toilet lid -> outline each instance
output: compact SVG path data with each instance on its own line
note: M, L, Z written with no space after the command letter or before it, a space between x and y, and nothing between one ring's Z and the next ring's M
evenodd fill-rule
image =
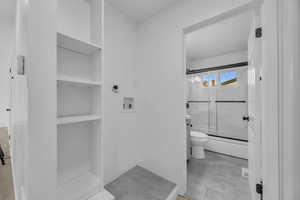
M196 131L191 131L191 136L193 137L204 138L208 138L208 135L204 133Z

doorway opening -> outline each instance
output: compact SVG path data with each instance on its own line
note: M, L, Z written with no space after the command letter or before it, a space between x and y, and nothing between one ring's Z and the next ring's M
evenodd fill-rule
M0 50L0 199L7 200L15 200L14 186L15 182L14 181L12 150L12 140L10 118L11 104L10 100L12 79L11 72L12 57L14 48L14 40L15 24L16 0L4 0L0 6L4 8L0 11L5 11L5 13L1 13L0 22L0 39L1 43Z
M214 18L208 19L184 30L185 54L185 71L186 87L185 91L187 138L187 195L194 199L208 200L212 199L251 200L259 199L262 194L258 194L256 190L262 180L261 141L261 90L259 81L262 59L261 52L262 44L259 30L261 30L260 13L258 7L246 6L222 14Z

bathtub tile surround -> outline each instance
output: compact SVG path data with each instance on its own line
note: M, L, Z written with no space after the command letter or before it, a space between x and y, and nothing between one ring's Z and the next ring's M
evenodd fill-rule
M188 189L187 194L194 200L250 200L250 193L249 186L247 178L242 177L242 168L247 166L247 160L231 157L216 153L206 151L206 159L202 160L191 159L188 165Z
M105 187L108 191L112 193L116 200L172 200L169 198L173 191L177 188L175 184L139 166L137 166L122 175L114 181Z

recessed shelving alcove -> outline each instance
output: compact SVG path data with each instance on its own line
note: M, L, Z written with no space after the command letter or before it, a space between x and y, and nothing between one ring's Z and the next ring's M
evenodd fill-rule
M102 50L103 0L57 0L57 103L57 164L58 186L58 195L60 200L76 200L87 199L102 191L103 187L102 179L102 162L101 149L102 121L103 117L101 112L102 96Z
M92 45L89 43L75 39L70 40L70 36L61 35L63 34L59 33L57 35L58 40L57 45L57 57L58 73L59 77L63 77L67 78L78 79L82 81L100 81L101 77L101 68L98 66L101 65L101 48L97 46Z
M76 199L80 197L87 197L96 193L99 192L100 181L98 163L98 158L100 157L98 149L99 147L98 140L99 142L99 135L101 124L97 118L91 119L86 118L87 121L73 121L69 123L62 123L58 125L58 150L59 154L58 159L58 180L60 188L60 195L62 199Z
M97 87L90 86L83 84L84 85L76 84L72 84L68 83L58 83L57 89L58 93L57 98L58 100L57 105L58 107L57 112L58 112L57 116L60 117L72 116L85 115L99 114L101 110L99 103L101 103L101 98L100 94L101 88Z

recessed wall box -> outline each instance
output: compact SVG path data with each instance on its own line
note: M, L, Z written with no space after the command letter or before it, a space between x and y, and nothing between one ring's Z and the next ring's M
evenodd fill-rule
M123 106L122 108L123 112L134 112L135 110L135 99L132 97L124 97L123 100Z

